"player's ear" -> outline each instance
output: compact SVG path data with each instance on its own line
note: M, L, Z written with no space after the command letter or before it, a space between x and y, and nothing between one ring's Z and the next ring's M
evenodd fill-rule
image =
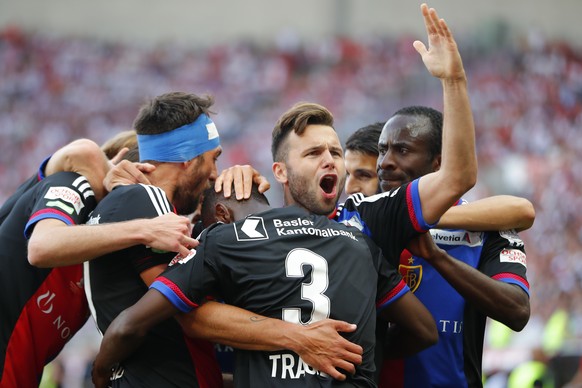
M275 178L279 183L284 184L288 182L286 164L282 162L274 162L272 166L272 168L273 174Z
M228 224L234 222L234 220L230 211L225 205L221 203L217 203L215 206L215 216L216 220Z

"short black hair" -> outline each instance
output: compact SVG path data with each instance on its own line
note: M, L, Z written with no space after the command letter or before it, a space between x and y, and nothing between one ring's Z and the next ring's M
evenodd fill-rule
M428 134L430 157L430 159L442 154L442 139L443 119L443 115L439 110L424 106L408 106L410 107L405 107L395 112L393 116L399 115L408 116L427 117L431 124Z
M270 205L268 199L264 194L259 192L257 184L253 184L250 197L247 199L237 200L236 196L234 193L234 187L232 187L232 194L229 198L225 198L222 192L217 193L213 187L206 190L202 196L203 200L201 208L201 220L207 220L210 218L214 218L214 210L217 203L220 202L225 203L228 207L245 205L244 203L253 201L267 205Z
M379 156L378 145L379 138L385 123L383 122L377 122L358 129L352 134L348 138L345 144L345 150L353 151L371 155L372 156Z

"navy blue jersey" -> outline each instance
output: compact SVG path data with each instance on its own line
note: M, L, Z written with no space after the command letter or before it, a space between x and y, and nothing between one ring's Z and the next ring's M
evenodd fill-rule
M297 355L290 351L261 352L237 350L235 382L238 387L274 387L351 386L374 387L374 356L376 309L384 307L407 292L408 288L394 269L388 265L375 245L355 228L348 227L322 216L312 215L297 206L266 211L229 225L217 225L203 232L200 243L194 255L184 260L184 264L171 267L151 285L163 294L180 310L189 311L204 301L208 295L221 298L226 302L266 316L300 324L307 324L328 318L357 323L357 332L345 334L347 339L364 347L363 362L346 382L336 381L305 364Z
M401 257L399 268L400 272L413 292L434 316L439 334L439 341L436 345L403 360L388 361L384 367L380 387L477 387L482 385L481 367L486 316L469 303L429 264L423 259L404 251ZM529 294L529 285L526 278L526 258L523 241L512 231L494 232L471 232L460 230L442 230L432 229L431 233L438 246L446 250L449 254L494 279L510 284L515 284Z
M122 363L114 375L113 386L161 387L167 386L212 387L222 383L214 353L213 345L207 342L187 339L175 319L169 319L153 328L138 351ZM105 332L109 325L121 312L134 304L144 295L148 288L142 279L140 273L155 266L168 264L176 254L171 252L161 252L143 245L138 245L94 259L85 264L85 278L87 294L93 315L101 332ZM117 187L102 200L92 214L89 223L104 223L124 221L142 218L152 218L175 210L161 188L139 184Z
M19 196L14 196L0 228L0 310L2 320L0 342L0 387L29 387L38 386L44 366L56 356L71 337L83 326L88 316L88 308L83 290L82 265L53 268L38 268L30 265L27 256L27 241L37 222L46 219L57 219L68 225L83 223L96 204L94 195L86 179L76 173L61 172L39 181L35 177L19 188Z

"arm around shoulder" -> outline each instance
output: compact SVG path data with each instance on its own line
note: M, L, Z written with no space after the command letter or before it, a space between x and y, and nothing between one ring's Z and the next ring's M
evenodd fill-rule
M444 229L460 229L476 231L508 230L513 229L520 231L528 229L533 225L535 218L535 210L532 203L528 200L524 198L507 195L499 195L482 199L460 206L453 206L442 216L437 227Z

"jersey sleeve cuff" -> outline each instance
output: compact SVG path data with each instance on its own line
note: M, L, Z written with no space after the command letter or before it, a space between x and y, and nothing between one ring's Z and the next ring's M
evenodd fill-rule
M155 289L163 295L178 309L182 312L187 313L191 311L198 306L198 305L189 300L172 282L165 278L158 278L150 285L149 289Z
M386 294L384 298L378 301L376 304L377 311L381 311L389 305L410 291L410 290L406 283L401 280L391 291Z
M414 179L406 188L407 191L406 194L408 205L409 215L413 225L416 231L420 232L424 232L434 227L438 224L439 219L435 223L429 224L425 221L422 212L421 202L418 189L419 179Z
M529 298L530 294L529 289L529 284L527 280L520 276L512 273L502 273L492 276L493 279L509 284L513 284L517 285L524 290Z
M41 220L50 218L59 220L63 222L68 225L75 225L75 221L71 217L64 213L53 209L43 209L33 214L29 219L26 225L24 231L24 235L26 239L30 238L33 229L35 224Z

